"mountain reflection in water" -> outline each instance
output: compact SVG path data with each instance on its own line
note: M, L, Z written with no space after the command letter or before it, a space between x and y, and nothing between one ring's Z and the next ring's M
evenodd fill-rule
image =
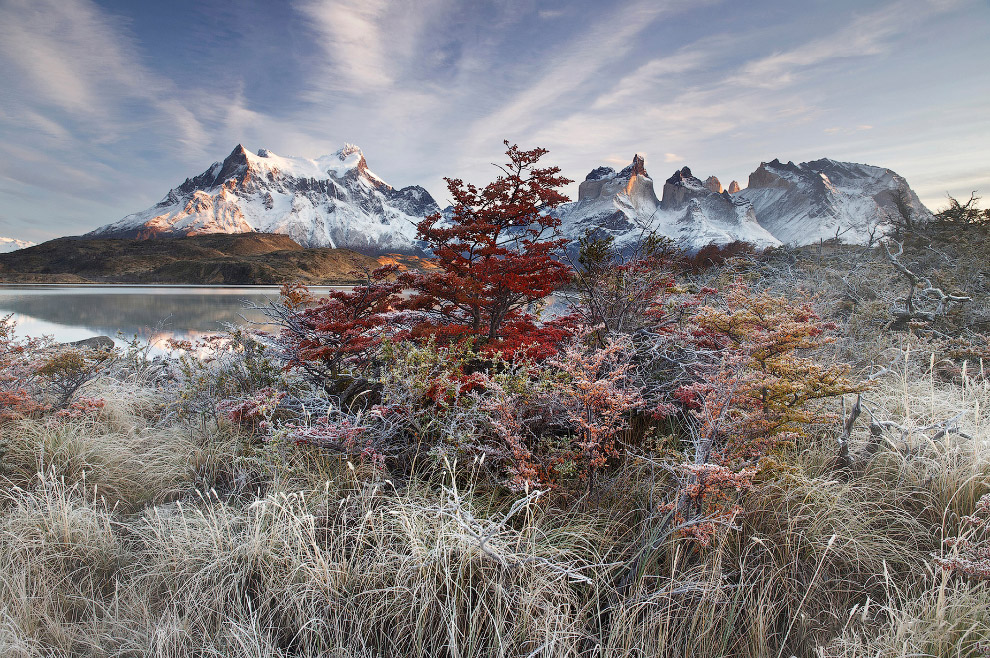
M8 286L0 286L0 318L12 313L18 325L17 333L22 336L52 335L56 341L66 342L98 335L118 336L118 332L126 339L137 337L144 342L159 344L168 338L189 339L223 330L226 324L263 326L265 319L263 312L251 306L263 306L278 298L278 287L124 286ZM318 294L328 288L314 288L313 292Z

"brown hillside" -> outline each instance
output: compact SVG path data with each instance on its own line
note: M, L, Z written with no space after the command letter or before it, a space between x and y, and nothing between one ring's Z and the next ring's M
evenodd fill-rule
M396 263L403 269L422 267L422 260L415 257L389 255L376 258L345 249L306 249L285 235L253 233L232 235L219 234L147 240L62 238L0 256L0 283L88 283L233 284L276 284L297 280L312 284L337 284L355 281L360 276L355 274L388 263Z

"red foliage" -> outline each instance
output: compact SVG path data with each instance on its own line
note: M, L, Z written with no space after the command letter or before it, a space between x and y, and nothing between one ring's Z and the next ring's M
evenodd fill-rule
M601 348L587 341L591 331L586 329L581 331L567 343L561 353L549 361L547 365L558 369L561 376L553 383L556 401L577 437L575 458L581 467L581 476L587 478L589 487L593 487L594 476L611 459L617 456L616 441L630 414L643 405L639 388L630 382L632 350L628 340L609 338Z
M49 340L33 338L19 339L15 334L15 325L10 316L0 318L0 421L17 419L32 415L48 409L48 405L42 400L38 372L44 366L43 349L51 344Z
M69 419L77 419L96 414L106 406L106 400L102 398L94 398L82 396L78 400L71 402L67 408L61 409L55 413L55 417L60 420Z
M389 317L394 315L402 286L395 280L396 266L390 265L377 269L366 275L366 282L349 290L332 290L317 301L302 284L282 286L282 307L273 310L282 329L280 339L287 354L289 367L298 367L323 380L332 379L351 370L361 370L374 358L385 336L398 328L389 324Z
M521 351L545 357L568 332L565 322L541 324L530 310L531 305L547 297L571 278L570 268L553 258L553 254L567 242L558 235L559 220L548 212L569 199L556 190L571 181L559 175L559 167L542 168L535 166L547 149L522 150L506 141L508 161L501 169L503 174L481 189L457 179L445 179L454 200L453 216L448 221L439 213L426 218L418 225L418 237L427 243L433 254L434 271L401 274L400 282L414 292L403 306L417 314L409 335L416 340L434 338L443 344L471 338L484 354L513 354Z
M288 438L298 444L309 444L336 452L368 461L380 469L384 466L384 457L375 449L373 439L367 436L369 428L345 418L338 421L333 421L327 418L320 418L308 425L287 424Z
M272 416L278 407L281 401L287 397L287 393L270 387L263 387L246 399L236 399L224 401L218 405L218 411L225 414L227 418L233 422L255 429L269 429Z
M679 470L684 482L680 509L673 503L663 506L665 510L674 511L676 520L682 524L682 535L692 538L702 545L708 546L721 529L734 527L734 520L744 513L744 508L738 503L737 496L743 491L751 488L756 469L752 467L735 470L715 463L699 464L681 464ZM702 512L705 516L696 516L688 522L684 511L689 507Z

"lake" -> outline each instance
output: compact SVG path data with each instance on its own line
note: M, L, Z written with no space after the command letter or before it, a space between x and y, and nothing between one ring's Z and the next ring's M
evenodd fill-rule
M119 331L127 340L134 337L161 348L167 338L190 339L220 331L226 323L242 326L250 324L264 325L265 315L251 305L262 306L278 298L279 287L246 286L240 287L129 285L0 285L0 318L12 313L17 323L17 334L21 336L51 335L58 342L68 342L99 335L112 336L120 345ZM311 290L318 294L330 289L315 287Z

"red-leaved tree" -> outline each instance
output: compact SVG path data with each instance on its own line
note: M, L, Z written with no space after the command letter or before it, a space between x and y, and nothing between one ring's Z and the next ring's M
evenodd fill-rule
M454 201L452 216L445 218L440 212L424 219L418 226L418 238L428 243L436 269L425 272L403 274L399 280L413 292L402 306L416 314L410 334L413 339L435 338L439 343L452 342L472 338L483 354L512 354L524 351L532 355L547 355L564 334L561 323L540 324L530 305L544 299L571 278L570 268L552 257L566 242L558 232L560 220L549 212L569 199L557 190L571 181L561 176L559 167L537 167L537 163L548 150L541 148L524 151L506 141L508 162L498 168L503 172L483 189L453 178L445 179Z
M280 303L271 305L266 311L270 319L281 327L278 341L287 365L303 371L314 381L336 387L345 386L338 392L346 399L365 385L363 374L373 362L384 338L395 330L389 319L396 314L401 286L395 279L396 266L385 266L366 274L365 282L348 290L332 290L318 300L301 284L283 286Z

